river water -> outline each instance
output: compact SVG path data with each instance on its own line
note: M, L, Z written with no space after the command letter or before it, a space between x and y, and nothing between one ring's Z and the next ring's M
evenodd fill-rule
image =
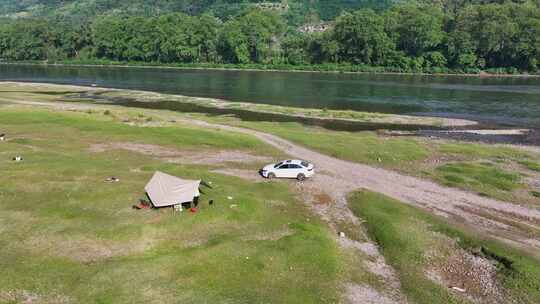
M472 118L500 123L509 123L536 127L540 127L540 78L496 77L427 76L415 75L386 75L364 74L270 72L144 68L53 66L23 65L0 65L0 80L24 81L84 85L96 84L102 87L134 89L203 97L221 98L227 100L301 107L337 109L345 109L391 113L427 115Z

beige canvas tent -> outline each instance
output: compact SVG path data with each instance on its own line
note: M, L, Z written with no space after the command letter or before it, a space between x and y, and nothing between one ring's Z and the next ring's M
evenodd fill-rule
M201 180L186 180L157 171L146 186L145 190L152 203L156 207L163 207L177 205L182 203L191 202L200 195L199 190Z

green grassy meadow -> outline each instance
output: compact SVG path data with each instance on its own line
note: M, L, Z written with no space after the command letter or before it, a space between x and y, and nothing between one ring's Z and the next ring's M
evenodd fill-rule
M339 281L344 272L339 251L328 229L299 202L284 183L249 182L238 178L211 173L208 166L172 164L134 152L115 150L100 152L88 151L92 144L116 141L163 145L181 150L242 150L271 156L279 154L250 136L184 126L154 127L129 126L101 113L59 112L12 107L0 107L0 132L8 134L8 141L0 142L0 295L0 302L23 302L29 298L38 303L332 303L339 301L340 291ZM204 188L199 212L175 214L170 210L135 211L131 207L144 193L143 187L156 169L185 178L198 178L212 182L213 189ZM120 183L104 183L108 176L120 177ZM17 163L10 160L14 155L23 155L24 161ZM210 198L216 202L213 206L207 205Z
M352 194L349 201L349 206L356 215L364 219L370 237L378 243L388 263L396 269L401 280L403 290L412 303L469 303L470 299L429 278L428 271L434 268L454 284L464 283L463 288L469 290L473 297L480 293L488 303L497 301L505 303L540 303L540 265L537 260L498 242L481 238L472 232L450 225L443 219L379 194L365 191ZM495 265L494 285L501 289L500 293L486 294L487 290L494 287L477 286L469 277L474 276L476 269L470 269L468 264L462 265L465 255L480 257ZM449 265L448 261L454 261L455 265Z
M442 183L449 186L462 188L478 192L482 195L489 196L502 197L506 196L506 200L512 200L512 196L507 194L515 190L524 186L520 183L521 175L513 172L509 172L499 169L492 163L469 163L463 162L461 163L450 163L436 168L437 175L440 179Z
M371 272L366 261L374 262L373 257L337 245L333 231L304 204L295 189L285 182L253 181L212 172L224 168L256 170L262 165L256 161L205 164L171 163L166 158L118 147L127 144L146 145L189 155L202 155L229 151L277 159L286 158L282 152L248 135L195 126L181 120L192 118L264 131L335 157L428 178L442 184L513 202L540 206L540 193L525 181L537 176L540 156L511 147L406 137L391 137L372 132L339 132L292 123L242 121L234 117L114 106L74 103L53 108L9 103L13 101L47 102L62 101L78 89L8 86L0 88L0 133L7 133L7 140L0 143L0 303L212 303L343 303L345 294L343 282L352 282L384 293L390 291L383 277ZM443 219L375 193L360 191L349 196L349 207L362 221L361 228L337 222L338 229L362 243L369 238L378 243L387 263L397 271L403 292L410 303L468 303L476 301L450 289L449 285L463 283L469 294L487 303L540 303L540 263L526 254L448 223ZM175 213L170 209L136 211L130 207L144 196L144 186L156 170L189 179L200 179L212 183L212 188L203 187L198 213ZM493 292L487 294L465 275L472 256L494 266ZM112 176L120 178L119 183L106 183L105 179ZM11 161L16 154L25 157L22 162ZM455 272L448 271L453 262L460 265ZM430 276L434 272L442 277L442 283Z
M521 161L520 164L526 167L530 170L540 172L540 162L528 161Z
M298 122L245 121L229 115L171 112L171 117L186 116L211 122L244 127L271 133L325 154L346 160L381 167L432 180L450 187L455 187L482 195L519 204L536 207L540 206L540 196L534 185L527 182L539 178L540 155L502 145L493 145L445 140L435 140L411 137L385 136L372 131L355 132L335 131L304 125ZM33 87L10 84L4 84L0 90L0 101L18 100L45 101L97 102L110 103L112 98L152 102L170 99L179 103L191 102L198 103L223 103L211 99L187 101L193 99L188 97L129 91L105 91L98 94L92 93L94 97L90 99L75 97L87 89L78 87L59 87L44 85ZM173 134L161 141L152 135L155 130L148 128L141 131L151 137L153 143L170 145L171 139L178 145L190 140L197 141L206 148L228 142L222 140L217 136L210 137L204 142L190 135ZM154 117L143 114L136 114L138 109L124 108L123 112L131 112L130 120L142 125L162 120L163 113L169 111L162 111ZM266 106L248 104L255 111L259 110L287 114L296 113L294 108ZM242 146L248 146L254 151L261 152L268 148L244 142ZM116 121L124 121L125 117L110 115L109 120ZM397 119L391 115L385 115L385 119L390 120ZM230 145L240 144L236 138ZM107 130L114 134L122 130ZM277 151L263 151L276 155ZM114 113L120 113L115 107ZM308 116L318 115L303 113Z

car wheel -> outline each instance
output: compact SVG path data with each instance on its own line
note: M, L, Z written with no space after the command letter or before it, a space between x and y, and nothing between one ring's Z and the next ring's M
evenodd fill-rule
M297 175L297 180L302 181L304 181L306 178L304 174L301 173Z
M274 173L268 173L267 177L268 179L272 179L276 177Z

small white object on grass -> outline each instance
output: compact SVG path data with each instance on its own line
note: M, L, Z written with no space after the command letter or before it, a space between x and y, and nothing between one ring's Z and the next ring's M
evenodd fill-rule
M232 196L228 196L227 198L228 200L232 200L234 198Z
M183 210L182 205L175 205L174 208L175 211L178 212L182 212Z
M236 204L232 204L231 203L230 208L235 208L238 206Z
M463 292L467 291L465 289L457 287L453 286L455 287L451 287L452 289L463 293Z
M344 232L339 232L339 236L343 238L346 236Z
M14 161L19 162L23 160L22 156L17 156L13 158Z

